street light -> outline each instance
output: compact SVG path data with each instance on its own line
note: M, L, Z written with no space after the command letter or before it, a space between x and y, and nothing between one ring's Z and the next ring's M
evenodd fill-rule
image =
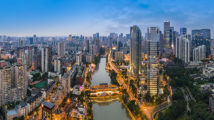
M70 98L68 98L67 101L68 105L71 101Z

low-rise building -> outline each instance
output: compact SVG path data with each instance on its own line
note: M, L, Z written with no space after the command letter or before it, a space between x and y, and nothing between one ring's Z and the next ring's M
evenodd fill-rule
M214 67L207 67L203 68L203 75L208 78L214 77Z

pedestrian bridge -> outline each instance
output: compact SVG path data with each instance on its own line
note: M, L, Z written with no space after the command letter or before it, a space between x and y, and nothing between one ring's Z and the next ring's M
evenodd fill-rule
M99 97L112 96L121 94L121 93L119 89L116 85L110 85L106 83L102 83L100 84L95 86L91 86L91 87L88 91L90 92L90 96L93 97Z

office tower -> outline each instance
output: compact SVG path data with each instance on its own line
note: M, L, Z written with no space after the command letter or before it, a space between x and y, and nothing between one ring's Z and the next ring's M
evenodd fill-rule
M140 28L137 26L135 25L131 27L130 30L130 73L135 76L139 77L139 74L141 74L141 38L142 40L141 32Z
M187 28L183 27L181 28L180 29L180 35L187 35Z
M58 50L57 48L58 52L58 56L61 57L65 55L65 43L63 42L59 42L58 45Z
M37 41L37 37L35 33L33 36L33 43L31 44L35 44Z
M85 51L88 53L90 50L90 44L89 40L86 40L85 43Z
M95 49L96 53L95 54L97 57L99 55L100 47L99 33L95 33L94 35L93 33L94 45L96 46Z
M170 45L171 49L174 44L173 41L174 35L173 37L174 27L170 27Z
M174 30L174 27L170 27L170 45L173 55L175 55L175 48L176 40L178 36L178 32Z
M51 67L52 55L52 51L51 47L43 47L41 50L41 68L42 72L46 72L50 71Z
M164 21L164 39L163 37L164 41L163 47L164 49L164 53L169 54L170 52L170 21Z
M120 49L124 46L123 45L122 41L118 41L117 44L117 50L120 51L122 50Z
M173 38L172 36L172 45L171 46L173 55L177 54L176 53L176 39L178 39L179 35L180 34L176 31L173 31L172 34Z
M159 46L161 56L164 51L164 36L162 32L160 30L160 44L159 42L160 45Z
M31 36L29 39L29 44L32 45L34 44L33 39Z
M204 60L206 57L206 46L204 45L200 45L202 46L199 46L193 49L193 61L197 62L198 61Z
M148 61L147 68L147 89L151 96L157 95L159 90L159 83L158 70L159 72L158 66L159 50L160 35L160 32L158 28L156 27L149 27L147 30L147 36L146 40L147 46Z
M211 34L211 33L210 29L195 29L197 30L192 30L192 47L194 48L201 45L210 46ZM210 47L206 47L206 56L210 55Z
M190 40L185 36L179 36L178 40L177 38L176 41L176 57L182 60L186 63L190 62Z

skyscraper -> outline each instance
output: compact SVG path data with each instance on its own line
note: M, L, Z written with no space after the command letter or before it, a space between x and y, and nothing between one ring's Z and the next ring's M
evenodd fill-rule
M17 89L16 92L17 92L17 96L19 96L19 98L23 100L26 96L27 92L28 81L27 80L26 70L27 70L25 65L17 64L18 65L14 66L14 70L15 76L14 74L15 78L15 85Z
M190 62L190 40L186 37L188 36L179 36L178 40L177 38L176 41L176 57L182 60L186 63Z
M151 27L147 29L147 36L146 40L147 46L148 62L147 69L147 89L151 96L156 95L157 95L159 90L159 86L158 67L159 50L160 34L160 32L158 28L156 27Z
M193 61L197 61L195 62L203 60L206 58L206 46L204 45L200 45L202 46L199 46L193 49Z
M88 54L90 50L90 43L88 39L85 41L85 50Z
M141 32L140 28L137 26L135 25L131 27L130 30L130 70L131 74L138 77L141 72L141 38L142 40Z
M183 27L181 28L180 29L180 35L187 35L187 28Z
M4 61L0 61L0 97L0 105L3 105L9 103L9 102L25 100L23 99L26 97L27 91L27 87L28 83L26 75L26 66L22 64L9 65L9 63L7 63Z
M170 46L170 21L164 21L164 47L163 45L164 49L164 53L169 54L170 50L169 52Z
M43 47L41 51L41 68L42 72L46 72L50 71L51 67L52 55L52 51L51 47Z
M58 45L58 56L61 57L65 55L65 43L63 42L59 42Z
M201 45L210 46L211 34L211 33L210 29L195 29L197 30L192 30L192 47L194 48ZM206 47L206 55L209 55L210 53L210 47Z
M96 34L93 34L94 43L96 47L95 48L96 53L95 54L96 56L99 55L100 46L99 33L94 33Z

